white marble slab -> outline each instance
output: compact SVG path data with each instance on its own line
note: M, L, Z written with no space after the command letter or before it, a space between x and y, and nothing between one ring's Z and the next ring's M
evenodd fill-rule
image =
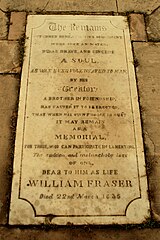
M147 184L138 99L130 38L127 19L121 16L96 16L30 15L27 22L25 58L22 73L17 130L15 149L14 168L9 224L60 224L64 225L69 223L78 224L117 224L142 223L149 215L149 205L147 193Z

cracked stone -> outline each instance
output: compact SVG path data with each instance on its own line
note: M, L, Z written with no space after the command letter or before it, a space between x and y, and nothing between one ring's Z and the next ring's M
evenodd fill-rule
M133 44L136 58L139 64L136 70L137 74L139 92L142 117L144 135L145 137L146 157L147 164L150 169L148 169L150 173L149 178L149 182L150 190L152 197L152 207L153 213L156 219L156 220L160 220L160 163L159 159L160 155L160 132L159 128L160 118L160 109L159 105L160 99L160 77L159 79L160 73L159 63L160 61L160 43L141 43L135 42Z
M160 7L145 19L148 21L146 21L147 23L147 31L149 40L160 41Z
M6 39L7 37L7 27L8 19L6 15L6 14L1 11L0 12L0 39Z
M0 40L0 73L18 73L20 72L20 68L19 51L19 47L18 42L14 41L4 41Z

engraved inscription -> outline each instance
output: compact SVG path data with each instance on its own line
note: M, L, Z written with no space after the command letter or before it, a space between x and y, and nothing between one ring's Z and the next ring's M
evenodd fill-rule
M10 220L11 225L15 223L14 212L19 208L26 212L25 219L18 215L19 223L37 224L45 222L45 218L49 215L55 216L50 223L65 224L69 221L78 224L91 223L95 224L120 223L134 223L143 221L148 214L147 186L145 174L143 150L136 84L128 28L125 17L101 16L29 16L28 21L26 45L26 55L23 69L16 142L14 165L15 174L13 178ZM144 205L143 209L139 211L140 204ZM34 216L27 216L32 212Z

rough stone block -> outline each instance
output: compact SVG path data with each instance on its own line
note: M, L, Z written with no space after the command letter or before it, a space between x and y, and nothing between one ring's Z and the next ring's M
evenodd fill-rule
M125 230L120 228L116 229L116 227L113 228L109 227L101 229L102 228L98 229L95 225L94 229L93 227L82 227L84 226L76 228L72 227L65 228L51 229L44 230L43 228L39 229L30 228L30 229L25 228L21 229L17 228L11 228L9 229L5 227L1 227L0 230L0 239L3 240L45 240L76 240L84 240L88 239L97 240L149 240L147 239L155 240L159 240L160 233L160 229L139 229L137 228Z
M11 180L12 168L11 155L10 157L11 151L11 124L12 126L11 119L12 115L15 108L18 96L18 89L19 81L16 76L6 75L5 76L1 75L0 76L0 224L4 224L8 221L7 220L9 201Z
M1 127L0 138L0 182L0 224L6 224L7 222L8 211L9 201L11 180L9 180L10 171L11 167L11 162L9 154L10 142L10 121L12 114L12 110L1 110L0 115L0 123Z
M12 11L16 10L21 11L29 11L33 12L40 11L38 12L51 11L83 11L94 12L105 11L109 12L112 11L116 11L116 1L114 0L97 0L99 1L91 0L87 0L89 1L83 0L78 1L76 0L56 0L52 1L48 0L39 0L35 1L25 0L11 0L13 1L7 0L1 0L1 7L4 11L8 9Z
M0 39L6 39L7 37L7 27L8 19L5 13L3 13L0 9Z
M11 40L16 40L20 39L23 35L25 31L26 16L26 12L12 12L11 15L10 26L9 30L9 34L8 39Z
M9 75L0 75L0 109L2 110L6 110L15 109L15 103L16 103L19 90L18 83L20 82L17 79L16 74L15 76Z
M126 0L117 0L118 2L118 11L121 12L131 11L138 12L145 12L149 14L153 11L160 5L160 1L158 0L151 0L153 1L145 0L130 0L132 1Z
M4 41L0 40L0 73L16 73L20 72L20 68L19 51L19 47L18 42L14 41Z
M130 14L129 16L130 22L130 26L131 40L134 41L146 41L147 39L145 28L145 25L144 18L143 14Z
M159 64L160 60L160 43L134 43L133 46L134 46L135 56L139 64L136 70L137 72L139 93L140 99L140 103L142 112L143 128L145 144L146 152L146 157L149 179L150 192L152 203L152 209L154 216L157 220L160 220L160 130L159 126L160 120L160 106L159 108L160 96L159 94L160 90L160 78L159 80L160 72Z
M145 19L148 21L146 21L147 23L147 31L149 40L160 41L160 7Z

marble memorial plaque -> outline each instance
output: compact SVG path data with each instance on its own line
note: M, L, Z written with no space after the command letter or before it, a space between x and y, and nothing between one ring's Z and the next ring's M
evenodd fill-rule
M26 35L25 55L22 74L17 128L14 159L14 168L9 221L10 224L57 224L64 225L69 223L76 224L117 224L142 223L149 215L149 205L147 193L147 184L143 146L138 99L129 31L126 17L118 16L86 16L42 15L34 16L28 16Z

